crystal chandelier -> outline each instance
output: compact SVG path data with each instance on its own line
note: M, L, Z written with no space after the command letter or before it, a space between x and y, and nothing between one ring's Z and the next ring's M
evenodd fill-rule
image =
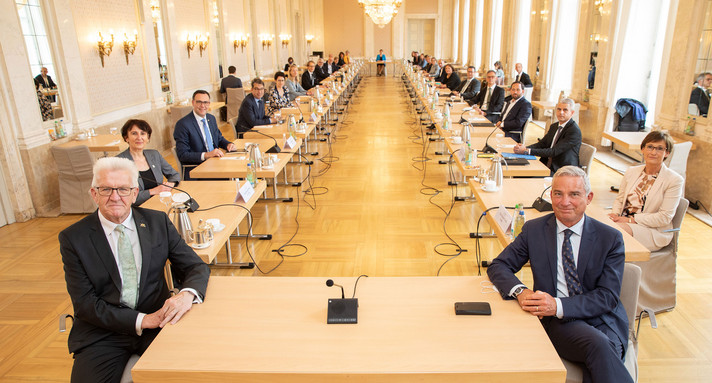
M379 28L383 28L387 24L388 24L397 13L402 1L403 0L358 0L359 4L363 7L365 12Z

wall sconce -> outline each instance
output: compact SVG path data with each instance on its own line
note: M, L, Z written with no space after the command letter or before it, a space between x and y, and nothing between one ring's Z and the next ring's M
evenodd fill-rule
M133 55L135 51L137 43L137 32L135 29L134 32L133 40L129 39L126 33L124 33L123 40L123 47L126 59L127 66L129 63L129 54Z
M236 53L236 50L238 46L241 48L241 52L244 52L244 48L247 44L249 40L249 34L245 35L239 34L236 39L235 37L233 40L234 53Z
M206 50L209 40L209 32L208 34L207 32L206 37L203 37L202 34L199 38L199 43L198 41L200 55L202 58L202 54L204 50Z
M308 35L310 34L306 35L305 36L305 37L307 44L311 44L314 39L315 36L313 35Z
M292 37L292 35L282 34L279 35L281 42L282 46L285 47L289 44Z
M590 41L597 43L602 42L607 42L607 38L606 37L602 37L600 34L596 33L590 35Z
M196 38L195 40L191 40L189 34L186 34L186 43L188 54L189 59L190 57L190 53L194 48L197 43L198 43L197 39L197 35L196 33Z
M104 67L104 57L106 56L108 57L112 51L113 47L114 41L113 31L110 31L111 40L109 41L104 39L100 31L98 34L97 45L101 61L102 67Z
M160 19L160 6L158 0L151 0L150 5L151 15L154 22Z
M274 35L264 34L260 34L260 38L263 49L264 51L265 46L269 48L271 46L274 39Z

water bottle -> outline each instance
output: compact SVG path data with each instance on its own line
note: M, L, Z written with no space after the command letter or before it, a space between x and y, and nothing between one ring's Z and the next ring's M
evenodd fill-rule
M246 180L254 187L256 183L255 181L256 177L254 169L251 165L253 164L249 163L247 165L247 171Z
M524 210L522 204L517 204L518 211L514 219L514 221L512 225L512 232L513 238L515 238L521 233L523 225L525 224L526 219Z
M467 144L467 152L465 156L465 163L466 167L471 167L473 162L471 145L468 141Z

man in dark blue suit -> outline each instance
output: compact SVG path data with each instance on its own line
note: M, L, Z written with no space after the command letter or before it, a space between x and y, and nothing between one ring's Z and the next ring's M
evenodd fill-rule
M499 120L495 125L503 130L506 137L510 137L518 143L522 143L524 138L522 133L524 130L532 111L531 103L523 97L524 87L521 82L515 82L511 84L509 101L506 102Z
M265 116L265 106L263 100L265 89L264 83L259 77L252 80L251 93L244 98L240 107L238 119L236 123L236 128L239 139L242 135L242 133L249 131L255 126L272 124L277 122L277 119Z
M538 317L558 354L568 360L585 364L583 382L633 382L623 362L628 340L628 321L620 296L625 257L624 245L621 233L616 229L588 217L583 213L593 197L588 178L582 169L572 166L565 166L557 171L552 181L551 196L554 213L527 222L518 236L492 263L486 272L504 299L516 299L523 310ZM533 278L533 290L529 288L514 275L529 261Z
M179 161L184 165L197 165L212 157L221 157L225 155L219 148L229 151L236 151L235 145L223 137L217 126L216 118L212 115L207 113L210 106L210 96L208 92L203 90L198 90L193 93L192 101L193 111L182 118L177 122L173 133L176 145L176 151ZM189 180L190 168L185 168L184 180Z

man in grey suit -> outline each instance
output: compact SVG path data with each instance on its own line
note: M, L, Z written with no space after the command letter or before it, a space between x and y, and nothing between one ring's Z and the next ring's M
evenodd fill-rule
M586 206L592 201L593 196L587 174L576 166L567 166L557 170L552 182L551 197L554 213L526 222L521 232L511 244L504 249L487 270L487 274L504 299L516 299L523 311L538 317L558 354L565 359L585 364L583 383L633 382L623 362L628 342L628 322L626 312L620 300L620 295L625 259L625 253L622 235L618 230L585 215ZM533 278L532 290L520 280L515 275L529 261Z
M194 303L201 303L205 296L210 269L181 238L165 213L131 206L136 199L138 172L133 162L125 158L107 157L96 161L90 193L99 209L58 234L67 287L74 308L74 322L68 341L69 351L75 355L71 378L72 382L119 382L125 365L132 354L142 354L165 325L177 323L191 308ZM181 292L171 297L164 275L164 267L169 260L172 266Z

